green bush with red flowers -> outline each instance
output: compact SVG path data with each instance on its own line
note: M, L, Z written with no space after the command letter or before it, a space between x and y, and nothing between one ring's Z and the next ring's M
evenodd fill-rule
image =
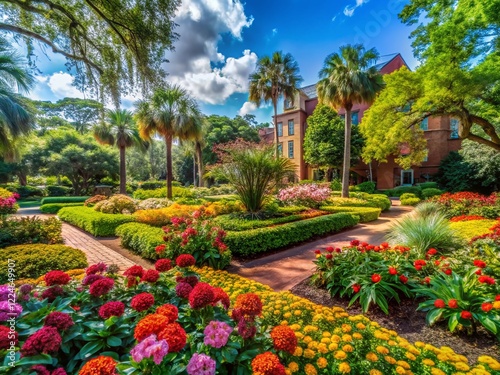
M457 193L446 193L440 196L430 198L430 200L436 202L449 218L464 215L478 215L490 219L495 219L500 217L500 201L498 193L493 193L489 196L485 196L477 193L467 192L459 192Z

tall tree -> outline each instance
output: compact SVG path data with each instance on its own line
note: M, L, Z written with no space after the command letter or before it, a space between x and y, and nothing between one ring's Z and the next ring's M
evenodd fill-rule
M383 81L381 75L374 65L379 56L375 49L366 50L362 45L347 45L340 48L340 53L333 53L326 58L322 69L319 74L320 80L317 87L319 102L337 109L344 108L346 112L345 117L344 155L342 185L342 197L349 197L349 180L351 155L351 146L352 108L355 103L372 103L376 95L383 87Z
M145 150L147 144L140 138L137 126L133 118L132 112L125 110L111 110L107 112L106 117L107 122L97 126L94 129L94 136L99 143L118 147L120 155L120 194L126 194L126 149L132 146Z
M278 156L278 149L279 143L277 121L277 107L278 101L281 97L292 100L292 104L302 78L299 73L299 66L290 53L284 54L280 51L275 51L271 57L267 56L262 57L258 62L256 70L250 77L249 100L259 106L263 103L272 102L274 113L275 141L275 155Z
M150 140L153 134L158 134L164 138L166 147L167 183L167 198L172 199L172 143L174 138L187 139L189 135L188 129L193 129L196 122L200 121L201 113L196 102L184 90L177 86L168 86L164 89L157 89L151 97L145 100L139 101L136 106L137 107L136 118L138 122L141 137L146 140Z
M164 51L170 49L177 36L173 30L175 26L173 18L180 1L176 0L84 0L40 0L36 1L14 0L0 0L0 10L3 17L0 23L0 30L22 37L27 41L29 55L33 56L35 42L42 46L66 57L70 66L74 67L77 74L77 82L81 88L89 87L102 90L118 104L120 95L134 88L139 84L144 90L162 81L164 71L161 66L165 62Z
M19 94L19 92L28 92L33 83L33 78L24 66L24 62L16 53L12 51L10 46L5 39L0 37L0 150L7 158L13 150L12 140L26 134L33 128L33 117L29 112L27 103Z

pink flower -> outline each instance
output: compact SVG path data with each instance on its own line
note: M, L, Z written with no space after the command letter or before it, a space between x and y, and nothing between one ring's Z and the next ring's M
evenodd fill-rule
M160 365L163 359L168 352L169 347L166 340L160 340L159 342L154 334L146 338L134 347L130 352L133 360L138 363L142 361L145 358L149 358L153 357L153 360L156 365Z
M218 321L212 321L204 328L204 344L216 348L220 348L226 345L229 337L234 329L226 323Z
M186 369L188 375L214 375L216 370L216 362L210 357L208 355L195 353L191 358Z

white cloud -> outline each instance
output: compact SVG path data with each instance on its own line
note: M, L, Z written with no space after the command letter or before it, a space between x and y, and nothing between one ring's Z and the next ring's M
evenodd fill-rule
M349 5L345 7L343 12L345 16L350 17L353 15L356 9L369 1L370 0L356 0L356 4L351 6L349 6Z
M54 95L62 98L67 97L84 98L84 94L72 85L74 81L74 77L67 73L59 72L51 75L46 82Z
M277 28L273 28L272 31L272 35L274 36L278 33L278 29Z
M256 110L257 109L257 105L254 103L246 101L237 113L241 116L243 116L252 112Z

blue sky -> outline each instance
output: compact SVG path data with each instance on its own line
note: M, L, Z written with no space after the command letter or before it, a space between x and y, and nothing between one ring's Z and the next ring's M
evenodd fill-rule
M254 69L259 58L278 50L291 53L298 62L304 85L315 83L325 57L345 44L362 43L368 48L376 47L381 56L399 52L412 69L418 64L413 57L409 35L412 29L401 23L397 16L407 0L284 0L250 0L245 3L235 0L184 0L176 15L180 37L176 44L176 51L167 55L170 63L165 65L171 81L182 86L196 98L205 114L219 114L233 117L238 114L250 113L256 115L258 122L270 122L272 109L268 106L259 109L247 102L248 76ZM41 74L37 76L38 84L30 95L34 98L53 101L68 96L84 97L71 84L73 79L64 66L64 58L47 52L47 56L39 53L38 64ZM130 107L135 97L124 97L123 106Z

